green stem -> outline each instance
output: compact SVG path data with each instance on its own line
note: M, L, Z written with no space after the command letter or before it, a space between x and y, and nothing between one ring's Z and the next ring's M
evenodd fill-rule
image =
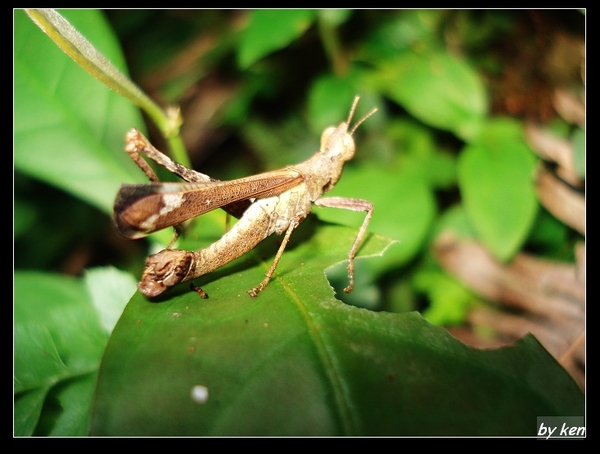
M172 147L173 157L183 165L189 166L189 160L181 139L178 133L182 122L179 109L170 108L164 111L126 76L122 73L61 15L53 9L25 9L28 15L61 49L86 71L116 92L125 97L145 111L150 118L154 121L164 136Z
M348 69L348 63L341 51L341 47L337 31L337 27L332 22L328 20L321 14L317 16L317 20L319 31L324 48L333 70L336 75L343 76Z

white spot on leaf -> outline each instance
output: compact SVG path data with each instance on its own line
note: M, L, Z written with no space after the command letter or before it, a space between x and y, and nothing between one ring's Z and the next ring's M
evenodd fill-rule
M207 402L209 396L208 387L201 385L196 385L191 388L190 395L191 399L195 402L199 404L203 404Z

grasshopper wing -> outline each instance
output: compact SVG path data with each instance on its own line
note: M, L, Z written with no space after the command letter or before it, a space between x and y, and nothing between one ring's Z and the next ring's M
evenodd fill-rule
M144 237L153 232L172 226L201 215L214 209L245 200L276 196L300 184L304 179L300 173L291 169L283 169L229 181L216 181L197 183L168 183L126 184L121 186L114 203L114 222L121 234L132 239Z

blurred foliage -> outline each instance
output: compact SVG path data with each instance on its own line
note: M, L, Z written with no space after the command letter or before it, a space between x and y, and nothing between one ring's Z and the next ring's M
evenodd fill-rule
M537 159L522 136L526 119L549 124L577 146L577 171L585 178L584 132L557 117L548 100L556 86L581 91L580 61L567 45L584 37L585 17L580 11L359 10L116 10L104 11L60 11L93 44L161 106L180 106L184 121L180 133L195 168L218 179L232 179L301 162L317 151L322 129L345 121L354 95L361 95L354 121L376 106L380 110L357 129L355 136L357 151L331 195L370 199L376 208L369 229L377 246L365 251L382 257L357 261L356 291L347 296L340 291L348 282L344 263L326 270L339 298L354 306L389 312L421 311L429 322L441 325L462 324L468 309L482 300L441 269L429 253L431 239L448 227L464 238L476 238L499 262L508 263L520 251L533 250L542 257L573 261L573 244L582 237L538 205L532 174ZM87 434L95 377L102 366L102 393L127 377L125 369L117 371L121 356L108 356L101 362L99 351L135 288L146 254L169 242L171 231L152 236L151 241L134 243L118 237L111 224L112 201L120 183L144 182L143 175L122 151L124 133L133 126L148 132L158 149L169 150L154 124L145 126L138 110L76 66L21 10L14 11L15 122L14 127L15 352L15 434ZM250 433L326 433L330 434L417 433L414 426L390 416L380 433L360 418L376 418L349 389L370 383L352 379L352 365L347 369L329 363L313 377L331 401L320 403L333 412L322 426L241 426ZM445 339L440 331L420 320L401 317L395 326L382 311L373 319L337 308L331 317L349 321L349 328L385 326L389 333L380 337L363 334L363 348L379 349L405 368L413 363L393 352L395 347L419 354L407 345L392 343L406 324L415 335L425 332L437 339ZM419 433L467 434L524 433L520 423L500 425L500 433L467 418L454 428L444 424L462 415L449 414L423 427ZM224 217L215 211L195 222L180 247L204 247L222 235ZM138 293L120 322L121 327L150 316L160 330L164 321L146 311L155 309L162 316L188 306L173 299L157 305L142 304ZM364 214L330 209L314 210L320 221L358 228ZM523 399L521 404L548 413L580 408L580 397L569 391L560 404ZM118 323L106 355L140 353ZM329 350L351 355L328 338L300 341L320 362ZM114 421L99 427L113 409L110 396L103 394L97 405L94 433L106 432ZM513 397L534 392L517 385L521 372L515 370L502 391ZM463 375L480 360L454 343L448 350L467 359ZM223 312L212 321L224 322L240 307L223 295ZM251 352L237 350L226 373L237 370ZM453 381L442 373L435 396L442 398ZM538 347L529 340L519 346L539 359ZM542 375L563 373L540 359ZM36 346L47 354L38 368L33 366ZM497 417L509 421L524 408L518 406ZM226 433L235 434L235 418L218 427ZM330 320L304 295L325 327ZM71 352L62 337L65 329L79 352ZM140 421L126 428L132 433L146 433ZM426 347L431 362L439 352L437 345ZM351 238L343 228L327 238ZM466 381L460 385L471 391L482 383ZM303 264L315 242L296 259ZM299 277L301 285L312 287L312 277ZM245 276L238 283L241 295L248 289ZM293 313L285 312L286 323L296 323ZM155 339L145 347L159 346L165 339ZM513 363L509 350L500 362ZM369 353L360 361L380 361ZM252 262L259 262L260 253L252 253ZM242 415L245 406L230 406ZM309 329L321 329L313 319ZM279 365L271 359L264 368ZM556 36L573 38L556 42Z

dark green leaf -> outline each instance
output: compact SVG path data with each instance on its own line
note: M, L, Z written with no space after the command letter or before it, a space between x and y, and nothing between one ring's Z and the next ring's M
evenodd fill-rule
M376 313L337 302L323 276L323 268L344 256L355 235L355 230L305 221L296 233L305 240L286 251L271 283L255 300L248 297L246 290L260 281L277 246L273 238L266 241L268 248L252 252L251 257L270 251L260 267L247 264L248 256L197 281L211 296L204 301L184 285L154 303L137 293L126 308L109 341L99 377L92 427L94 435L276 435L511 434L534 435L536 415L582 414L584 398L569 377L533 338L525 339L516 347L495 351L480 351L463 346L445 331L428 324L416 314ZM390 244L381 237L370 236L360 253L376 255Z

